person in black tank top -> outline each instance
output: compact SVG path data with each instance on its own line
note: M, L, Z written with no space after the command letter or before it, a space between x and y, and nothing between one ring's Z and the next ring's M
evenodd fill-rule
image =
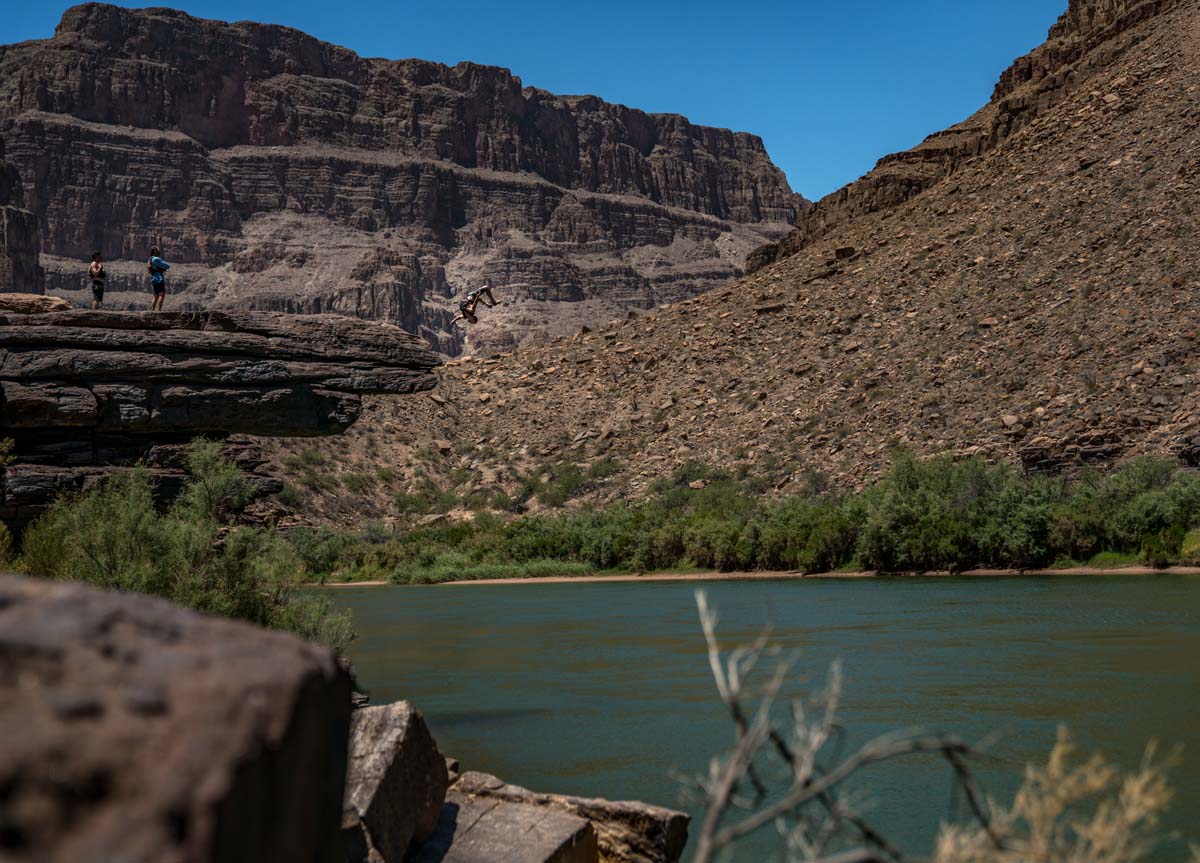
M102 260L102 252L98 250L92 253L92 262L89 268L89 274L93 296L92 310L98 310L103 303L106 280L106 275Z

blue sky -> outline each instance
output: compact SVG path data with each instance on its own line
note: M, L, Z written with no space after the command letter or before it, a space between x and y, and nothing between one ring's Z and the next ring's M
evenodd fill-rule
M248 19L290 25L368 56L419 57L449 63L465 60L508 67L527 84L560 93L590 93L648 111L681 113L695 122L761 134L774 161L784 169L794 190L816 199L867 172L880 156L915 145L926 135L966 118L987 101L998 75L1015 58L1041 43L1067 0L743 0L736 2L641 0L458 0L452 3L372 0L180 0L171 4L198 16L230 20ZM60 0L5 0L6 12L0 20L0 43L48 37L68 3Z

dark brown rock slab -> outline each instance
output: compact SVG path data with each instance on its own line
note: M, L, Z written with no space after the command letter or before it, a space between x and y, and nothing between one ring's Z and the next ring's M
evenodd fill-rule
M599 858L602 863L677 863L686 845L690 816L682 812L634 801L614 801L534 792L519 786L508 784L494 776L485 773L469 771L459 777L452 788L455 793L478 799L488 799L535 806L548 810L567 813L583 818L592 824L598 838Z
M564 812L492 798L479 798L452 790L447 796L435 834L407 857L408 863L548 863L597 863L599 855L595 831L587 820Z
M342 825L348 861L382 860L400 862L413 842L423 842L432 836L437 826L449 782L445 758L439 751L422 715L407 701L364 708L354 711L350 735L349 757Z
M5 861L51 863L96 860L163 861L340 861L338 835L350 713L350 683L331 652L288 635L194 613L151 598L15 576L0 576L0 767Z

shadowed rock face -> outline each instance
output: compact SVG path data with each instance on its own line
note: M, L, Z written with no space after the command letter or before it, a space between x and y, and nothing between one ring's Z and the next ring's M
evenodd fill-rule
M109 301L127 305L141 301L145 278L136 266L152 243L162 246L173 265L174 284L191 302L290 311L331 311L396 320L449 352L461 348L461 335L446 329L455 295L486 275L505 288L507 304L477 336L498 345L699 292L739 274L747 251L784 233L804 206L755 136L693 125L678 115L652 115L587 96L559 96L524 86L508 70L463 63L452 68L424 61L368 59L285 27L200 20L169 9L128 10L87 3L67 10L52 39L0 48L0 129L9 137L11 157L30 179L31 206L42 225L51 287L58 293L82 289L81 263L96 246L118 261L110 266Z
M24 197L21 180L15 164L5 160L5 144L0 139L0 293L14 292L30 294L44 293L44 272L39 264L40 241L36 219L30 211L24 208Z
M230 621L202 616L155 599L15 576L0 576L0 783L3 790L3 857L15 863L102 860L314 863L343 860L338 832L350 712L350 680L329 651L289 636Z
M147 463L159 484L179 484L180 448L194 436L223 437L230 434L309 436L340 433L358 418L364 393L406 394L433 388L432 370L440 360L419 339L392 325L332 315L298 316L273 313L126 313L73 311L32 315L0 314L0 433L15 440L18 463L6 469L0 487L0 516L19 521L31 516L64 491L85 488L112 468Z

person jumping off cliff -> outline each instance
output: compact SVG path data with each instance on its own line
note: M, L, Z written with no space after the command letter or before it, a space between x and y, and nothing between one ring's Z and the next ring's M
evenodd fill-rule
M99 310L103 302L106 276L102 260L102 252L98 250L92 253L92 262L89 268L89 274L93 296L92 310Z
M455 325L460 319L472 324L479 322L475 312L478 303L482 300L487 307L493 307L500 304L494 297L492 280L488 278L484 285L466 294L464 298L459 305L460 313L451 320L451 326Z
M150 275L151 288L153 292L151 311L161 311L166 292L165 272L169 269L169 264L160 257L161 253L158 247L153 247L150 252L151 256L147 262L147 270Z

